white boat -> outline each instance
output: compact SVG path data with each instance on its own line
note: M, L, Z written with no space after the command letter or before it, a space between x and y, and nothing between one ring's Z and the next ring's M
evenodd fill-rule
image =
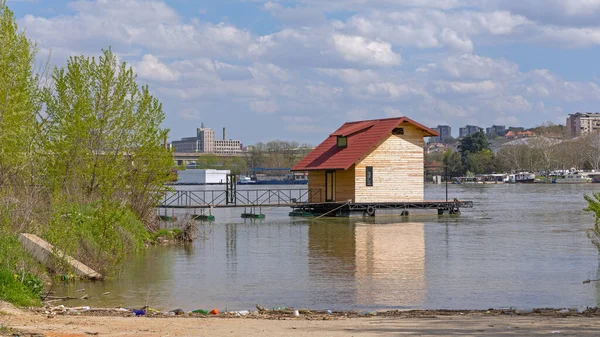
M555 182L558 184L575 184L590 183L592 182L592 178L586 173L576 172L572 172L556 179Z
M245 176L241 176L238 181L237 183L242 185L249 184L255 184L256 182L256 181L251 179L251 177Z
M508 182L511 183L534 183L535 181L535 175L534 173L522 172L523 173L510 174L508 177Z

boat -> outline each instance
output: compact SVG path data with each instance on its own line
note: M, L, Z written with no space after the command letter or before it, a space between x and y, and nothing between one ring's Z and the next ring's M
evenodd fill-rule
M251 177L245 176L241 176L238 181L237 184L241 185L252 184L256 184L256 181L251 179Z
M592 178L586 173L580 172L573 172L557 178L556 177L555 183L560 184L575 184L590 183L592 182Z
M238 183L240 185L252 184L255 185L304 185L308 184L308 177L306 173L300 172L293 172L280 177L279 176L273 177L266 176L260 175L256 175L252 177L244 176L239 178Z
M534 183L535 181L535 173L522 172L521 173L511 174L508 177L508 182L511 183Z
M455 184L477 184L478 182L476 177L455 177L452 183Z
M287 173L284 177L280 178L273 178L259 177L255 180L256 184L263 185L303 185L308 184L308 175L303 172L294 172L292 173Z

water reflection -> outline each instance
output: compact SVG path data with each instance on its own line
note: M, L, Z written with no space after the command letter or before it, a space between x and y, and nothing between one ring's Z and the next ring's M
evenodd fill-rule
M356 247L355 257L356 261L355 276L358 282L356 289L356 301L359 306L374 305L380 307L413 307L423 305L426 293L425 264L425 236L423 223L394 223L392 224L359 224L355 227Z
M309 271L312 279L317 280L327 279L333 280L339 284L337 295L344 295L344 301L351 300L355 306L363 308L378 307L408 307L422 305L425 297L425 254L424 223L375 222L367 223L347 219L341 220L330 220L326 223L318 222L309 225Z

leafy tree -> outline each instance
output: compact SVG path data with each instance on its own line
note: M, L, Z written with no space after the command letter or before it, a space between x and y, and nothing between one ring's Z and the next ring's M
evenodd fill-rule
M36 51L35 44L26 37L24 33L18 30L14 15L7 6L5 0L0 0L0 145L0 185L10 182L15 183L21 180L22 174L31 170L31 151L36 150L32 145L32 137L36 135L35 128L36 111L38 111L37 94L37 78L34 74L33 67Z
M219 157L213 154L206 154L208 155L203 155L198 158L196 162L196 168L201 169L221 169L223 165L222 159Z
M69 201L89 202L95 200L122 200L128 203L141 218L148 218L153 214L152 209L168 181L172 162L171 152L163 146L169 130L160 127L164 117L161 103L151 95L148 86L139 87L132 69L125 63L119 64L115 56L109 48L98 58L79 56L71 57L64 68L55 68L52 75L52 84L44 91L44 101L46 105L45 149L50 155L46 163L46 180L52 190L68 197Z
M468 153L477 153L483 150L489 150L489 144L482 130L480 132L470 135L463 137L460 141L459 150L464 157Z
M442 156L442 160L447 169L447 174L454 177L463 175L464 169L462 163L461 154L457 152L453 152L451 149L447 149Z

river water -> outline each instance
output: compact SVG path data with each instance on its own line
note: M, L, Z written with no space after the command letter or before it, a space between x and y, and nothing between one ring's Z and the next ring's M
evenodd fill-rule
M133 307L147 305L160 309L207 309L234 310L251 309L257 304L270 307L284 306L342 310L400 309L409 308L438 309L465 309L599 306L600 287L594 283L583 285L583 280L600 278L598 252L586 236L586 230L594 225L592 215L581 210L586 206L583 193L600 192L600 184L574 185L529 185L449 185L449 196L474 201L474 209L464 209L460 216L417 215L406 218L391 216L368 218L323 218L316 220L289 217L287 208L263 209L265 220L244 220L239 216L243 209L220 209L213 211L217 221L199 224L199 239L190 246L152 247L132 257L115 278L101 282L69 284L56 289L58 293L81 296L75 289L85 288L91 300L73 301L69 305L118 306ZM427 185L426 200L444 199L444 185Z

